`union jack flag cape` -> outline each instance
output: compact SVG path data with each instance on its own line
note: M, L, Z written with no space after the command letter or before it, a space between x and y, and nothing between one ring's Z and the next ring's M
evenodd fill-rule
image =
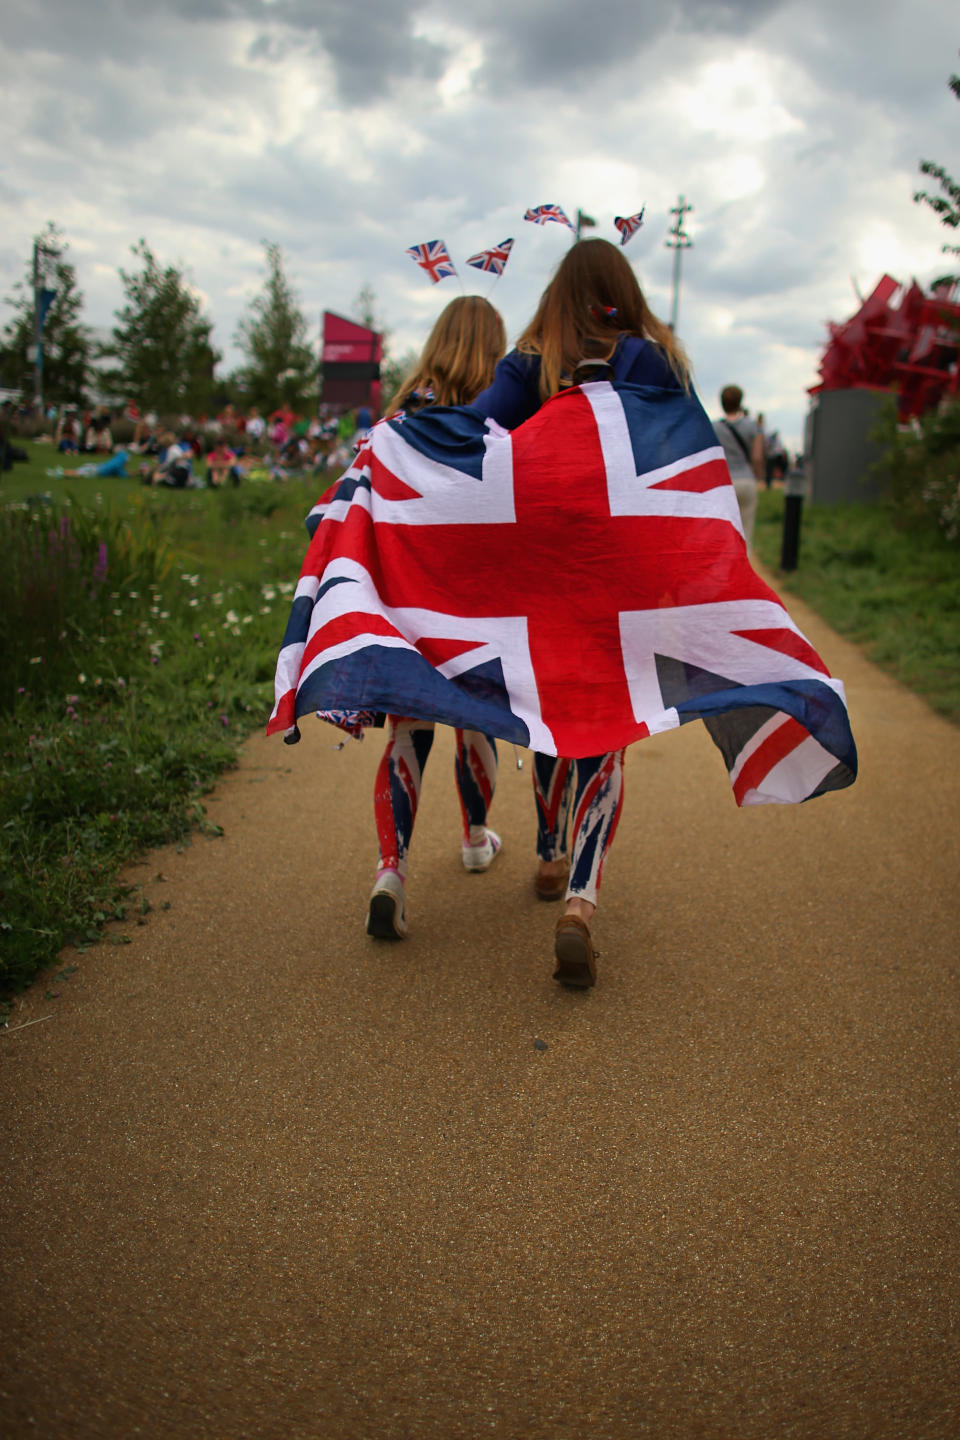
M625 245L642 226L644 221L645 205L638 214L628 217L615 216L614 224L621 234L621 247Z
M536 207L528 208L523 216L524 220L540 225L553 221L564 224L573 231L575 228L561 207L555 204L544 204Z
M738 804L794 802L853 783L857 761L842 688L748 561L735 495L721 448L697 398L684 392L601 381L562 391L511 434L466 407L438 407L376 425L352 465L307 519L313 532L276 668L276 703L267 729L296 740L299 716L315 711L386 713L439 721L566 757L597 755L700 718L722 753Z
M513 239L509 238L493 248L479 252L466 260L467 265L486 271L495 271L497 275L502 275L514 243Z
M422 269L426 271L433 283L437 283L442 279L457 273L454 265L443 240L435 240L410 247L406 251Z

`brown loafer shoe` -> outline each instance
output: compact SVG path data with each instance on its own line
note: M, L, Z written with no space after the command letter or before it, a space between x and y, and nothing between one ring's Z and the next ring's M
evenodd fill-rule
M562 871L557 874L545 876L538 871L534 880L534 889L538 898L547 901L561 900L565 895L569 880L570 867L568 861Z
M555 935L555 955L558 965L552 977L561 984L578 988L588 988L596 984L596 953L587 925L575 915L563 915L557 924Z

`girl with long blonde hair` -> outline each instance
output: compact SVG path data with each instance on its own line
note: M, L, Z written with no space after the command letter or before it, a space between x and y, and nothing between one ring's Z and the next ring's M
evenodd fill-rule
M434 738L434 722L390 716L387 745L375 780L374 807L379 849L378 871L369 902L366 932L379 939L401 939L407 934L405 885L408 853L417 812L422 775ZM468 404L489 384L506 347L506 335L501 315L484 297L462 296L449 303L436 322L416 366L405 379L388 409L387 417L431 406ZM499 836L485 824L496 785L497 752L494 738L477 731L456 730L456 777L463 827L461 856L466 871L479 872L488 869L502 846Z
M405 378L386 412L388 417L403 409L419 408L426 404L446 405L469 404L488 385L506 348L506 334L502 317L489 301L479 296L461 296L451 301L438 318L415 366Z

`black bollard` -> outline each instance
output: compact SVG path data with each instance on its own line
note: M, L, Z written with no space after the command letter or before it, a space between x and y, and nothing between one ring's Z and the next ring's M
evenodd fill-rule
M806 484L804 475L789 475L786 486L780 567L782 571L791 571L797 569L802 513Z

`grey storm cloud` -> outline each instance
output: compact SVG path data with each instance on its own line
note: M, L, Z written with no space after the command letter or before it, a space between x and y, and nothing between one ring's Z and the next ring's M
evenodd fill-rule
M356 105L378 92L389 90L396 81L407 79L436 80L442 73L449 55L445 48L415 33L415 23L423 7L403 0L368 0L360 7L338 0L278 0L271 5L259 0L233 0L233 13L265 25L251 52L266 59L282 58L290 47L307 43L321 47L333 64L342 99ZM210 0L220 9L229 0Z
M375 89L384 90L400 79L438 79L451 55L449 49L416 33L416 23L424 17L452 21L487 41L487 55L479 79L497 91L519 82L548 88L634 58L659 36L673 29L706 35L745 34L779 8L786 0L622 0L526 0L507 6L426 5L416 0L291 0L164 0L113 0L128 11L132 8L155 15L165 9L187 20L213 21L242 18L264 26L251 48L253 58L282 63L292 48L305 43L321 47L334 65L342 98L358 104Z
M577 0L527 0L513 7L492 7L477 11L472 24L476 32L492 38L484 77L493 89L505 89L518 83L554 88L612 67L632 62L666 33L677 31L706 35L747 33L780 7L784 0L675 0L671 5L659 0L596 0L588 6Z
M41 8L26 0L8 0L4 15L4 41L11 49L90 59L129 62L154 57L168 46L171 61L182 44L183 26L214 26L246 20L259 32L250 47L251 58L280 64L294 51L323 51L332 62L342 100L359 105L374 92L388 92L397 82L412 78L429 82L442 75L448 56L444 47L415 33L422 7L411 0L365 0L359 5L346 0L97 0L94 26L89 8L75 0L45 0Z
M518 84L551 89L632 60L664 34L674 30L702 36L747 34L783 4L785 0L616 0L598 0L587 6L580 0L523 0L518 5L490 7L425 5L414 0L223 0L98 0L95 27L86 6L71 0L46 0L40 8L28 0L7 0L4 22L6 44L14 49L133 63L163 50L166 31L172 60L183 26L216 26L244 20L256 29L249 58L279 66L295 51L324 52L333 67L341 100L356 106L406 80L436 81L453 55L447 46L416 32L422 19L450 20L484 42L485 58L477 83L497 93Z

